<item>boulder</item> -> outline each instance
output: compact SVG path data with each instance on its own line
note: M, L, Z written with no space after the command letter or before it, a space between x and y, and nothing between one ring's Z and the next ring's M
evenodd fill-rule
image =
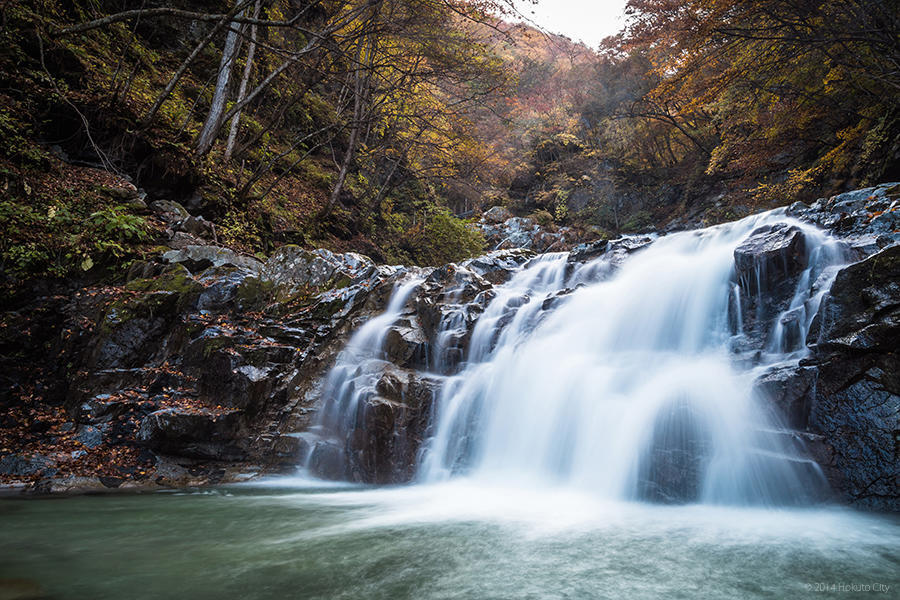
M405 324L399 324L390 328L385 339L384 348L386 358L395 365L405 367L427 368L428 359L428 340L418 324L407 320Z
M204 287L197 300L197 308L202 311L229 309L234 303L242 289L246 289L248 279L255 277L254 272L249 270L225 265L211 267L202 272L198 280Z
M171 250L162 255L163 260L172 264L183 264L192 273L199 273L211 267L230 266L245 269L254 273L260 273L263 269L263 265L258 260L238 254L230 249L214 246L192 245L180 250Z
M239 460L245 457L245 452L235 444L240 437L240 414L236 412L225 412L202 409L190 409L168 408L153 412L144 418L136 435L136 440L151 449L162 453L188 457L221 460Z
M88 425L83 425L78 427L76 432L74 438L88 449L93 449L103 444L103 432L99 427Z
M837 275L830 292L823 302L811 326L811 332L818 332L820 345L831 347L840 346L857 350L890 349L900 340L900 244L885 249L863 261L844 268Z
M215 228L212 222L206 220L201 216L189 216L174 224L173 228L177 231L183 232L196 237L206 239L212 240L216 238Z
M800 228L782 223L757 228L734 252L735 263L741 286L748 290L767 289L774 287L781 281L794 277L806 268L808 261L805 236Z
M347 450L350 475L354 480L381 484L409 482L415 474L418 454L422 443L426 437L433 404L441 385L440 380L424 377L413 371L388 367L376 384L375 393L360 405L359 426L349 437Z
M785 425L793 429L804 430L808 428L810 413L815 393L816 369L808 367L783 366L785 367L775 367L765 372L754 381L754 392L759 399L769 405L774 407Z
M157 200L150 203L151 210L165 220L169 222L178 222L191 216L189 212L180 204L176 202L167 200Z
M510 210L502 206L495 206L483 213L482 218L486 223L499 224L513 218L514 216Z

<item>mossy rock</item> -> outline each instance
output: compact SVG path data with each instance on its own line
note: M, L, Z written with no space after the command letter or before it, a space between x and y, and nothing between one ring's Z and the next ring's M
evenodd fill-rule
M174 297L172 309L181 312L188 310L194 305L205 287L192 278L183 267L178 266L155 278L133 280L126 284L125 288L130 291L137 292L143 292L151 296L159 294L169 294Z
M236 299L239 307L245 310L261 309L271 303L275 296L275 285L272 281L255 277L247 277L237 289Z

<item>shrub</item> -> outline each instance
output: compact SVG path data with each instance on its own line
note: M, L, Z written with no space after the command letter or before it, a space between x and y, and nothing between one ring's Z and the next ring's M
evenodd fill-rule
M455 217L444 208L434 212L424 226L417 227L409 232L406 246L410 248L413 259L417 264L435 266L459 261L474 256L483 251L485 240L480 232L469 226L466 222Z

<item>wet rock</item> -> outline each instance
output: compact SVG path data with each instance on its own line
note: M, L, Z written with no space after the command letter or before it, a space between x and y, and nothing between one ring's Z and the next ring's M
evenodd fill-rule
M740 281L747 290L768 289L775 287L779 282L797 275L805 269L808 262L805 237L800 229L794 226L779 223L761 227L754 231L734 252L735 261Z
M877 186L855 190L834 196L827 201L826 206L832 213L846 213L851 214L863 210L885 208L891 197L896 196L900 191L900 183L884 183Z
M821 332L810 363L818 366L818 376L810 421L812 429L822 435L829 452L827 465L840 476L834 478L833 485L842 496L860 505L879 509L900 510L898 459L900 454L900 358L897 354L900 324L900 246L892 246L861 262L847 267L839 273L813 322L812 330Z
M333 480L345 480L349 478L346 466L344 449L339 445L335 443L327 441L317 441L311 451L307 466L311 472L324 479Z
M408 325L393 326L386 335L384 348L387 359L394 364L399 366L423 368L427 367L428 349L428 341L423 331L412 323L407 321Z
M287 434L279 435L274 441L272 447L272 452L275 457L286 464L294 466L301 464L301 459L305 457L309 450L308 442L299 434Z
M569 262L582 263L592 260L603 254L607 249L609 245L608 240L596 240L596 241L579 245L574 248L568 258Z
M477 294L490 288L491 284L474 271L464 267L451 264L434 270L426 279L426 292L438 301L450 301L456 303L471 301Z
M494 251L482 256L464 261L460 266L476 273L493 285L498 285L507 282L520 267L534 256L532 252L521 249Z
M611 241L606 245L606 249L602 256L604 262L614 269L618 269L630 255L650 245L656 239L655 235L640 235L638 236L627 236Z
M360 426L351 434L348 444L349 469L353 479L373 483L398 483L407 482L413 477L417 464L417 457L423 441L426 437L432 406L441 385L440 380L424 377L415 372L389 367L376 385L377 394L371 396L360 407Z
M815 393L816 370L814 368L786 366L771 369L756 379L754 383L754 393L762 400L776 409L785 425L793 429L804 430L808 428L810 413Z
M834 196L828 199L819 199L806 210L792 207L788 213L827 229L851 242L853 246L866 250L866 255L877 251L890 244L900 241L900 187L900 183L887 183ZM875 247L871 244L857 244L857 240L868 238L872 240L880 237L884 239Z
M247 454L234 443L240 438L240 416L238 412L222 413L200 409L187 410L172 408L155 411L143 419L135 439L155 451L182 456L220 460L241 460Z
M258 260L238 254L229 249L212 246L204 246L196 245L187 247L181 250L172 250L163 254L163 260L169 263L175 263L182 264L188 268L191 273L199 273L211 267L219 267L226 265L245 269L255 273L262 272L263 266Z
M831 456L826 465L839 472L841 477L832 483L841 496L860 505L885 510L900 510L900 498L896 492L900 487L900 473L897 469L900 450L900 382L897 375L900 371L900 359L891 353L877 356L868 355L851 359L838 355L820 364L814 407L811 416L811 427L822 435L830 448Z
M650 448L639 467L639 478L638 493L640 498L656 502L669 503L684 503L697 501L700 497L705 469L710 457L710 441L708 432L701 425L692 407L686 403L675 403L667 410L661 410L655 424Z
M514 217L514 216L506 207L500 206L495 206L485 212L482 217L485 222L495 224L500 224Z
M843 347L859 350L894 347L900 337L900 245L895 245L840 271L812 324L811 330L819 333L819 344L826 347Z

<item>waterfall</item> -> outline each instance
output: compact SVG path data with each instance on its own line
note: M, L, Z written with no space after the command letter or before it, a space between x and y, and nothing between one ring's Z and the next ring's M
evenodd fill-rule
M810 322L843 257L837 244L821 232L775 211L726 225L665 236L624 260L615 272L606 255L570 273L564 253L534 260L502 287L474 328L466 365L446 382L437 404L432 436L422 452L418 477L426 483L463 475L494 484L504 482L534 486L573 486L610 499L752 504L804 503L813 500L823 484L821 472L786 433L776 414L752 394L753 377L768 366L802 358ZM744 335L734 251L756 227L783 221L802 230L806 241L807 267L798 279L790 306L767 323L771 334L753 369L744 368L734 355ZM758 273L748 293L765 296L764 273ZM560 300L552 310L542 310L554 298Z
M817 500L825 488L822 472L769 404L753 394L753 380L770 367L797 363L808 352L806 342L816 340L810 325L845 256L840 244L821 231L774 211L733 223L660 237L618 240L594 260L582 264L566 252L536 256L485 297L480 293L474 326L455 287L443 290L440 319L431 335L420 368L427 377L440 382L426 439L418 451L416 481L433 482L462 477L486 483L582 489L605 499L769 505L807 503ZM322 391L323 407L308 434L307 467L333 478L348 477L348 452L367 452L359 443L363 403L376 397L379 378L390 365L383 346L390 329L412 318L411 295L424 293L421 279L397 285L386 311L363 325L351 339L327 377ZM766 231L795 233L799 242L787 253L769 252L766 261L741 267L736 260L741 244ZM470 333L464 354L455 343Z
M345 471L343 442L356 423L361 403L374 393L374 388L388 361L384 351L385 339L391 326L397 321L416 287L422 283L422 279L413 279L396 285L387 308L383 313L363 324L353 335L338 357L335 365L328 373L322 393L324 402L314 424L307 433L307 451L303 462L308 468L314 462L320 463L318 471L330 473L335 478L343 478Z

